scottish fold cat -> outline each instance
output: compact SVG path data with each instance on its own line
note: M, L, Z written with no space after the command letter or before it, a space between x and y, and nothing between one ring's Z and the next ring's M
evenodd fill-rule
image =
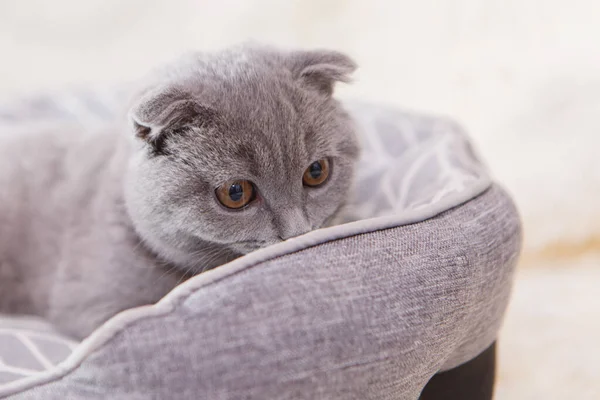
M106 320L124 309L156 302L182 280L255 250L330 224L340 212L348 195L359 150L352 119L332 96L335 82L348 80L356 65L346 55L333 51L282 51L254 45L244 45L218 52L189 54L153 74L136 94L127 119L99 131L83 133L80 126L64 126L4 134L0 138L0 312L37 314L46 318L68 334L82 339Z

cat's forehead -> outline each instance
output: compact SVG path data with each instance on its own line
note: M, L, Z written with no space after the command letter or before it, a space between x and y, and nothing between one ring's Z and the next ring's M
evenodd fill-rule
M192 91L196 91L196 98L198 102L206 104L231 118L259 118L263 119L286 118L296 108L301 105L302 100L298 95L298 89L286 70L263 64L247 62L237 66L235 70L229 69L226 74L221 70L214 73L210 72L200 74L196 82L198 88L192 88Z
M182 140L172 140L170 145L177 148L177 152L196 163L202 164L203 168L228 174L232 171L245 171L257 175L271 175L278 170L284 175L295 174L315 157L336 156L341 142L349 139L349 134L341 129L339 107L334 100L313 88L309 90L300 84L280 54L242 49L234 50L215 57L191 57L187 61L178 63L176 68L171 70L168 81L176 88L174 98L179 99L182 93L191 97L192 102L211 110L210 116L216 121L199 121Z
M214 76L209 75L202 77L195 95L195 101L212 109L219 117L221 123L216 134L222 133L229 139L235 137L247 147L251 147L254 143L265 146L269 145L296 146L295 150L304 150L297 147L305 144L311 149L314 145L325 144L330 134L327 130L331 115L331 104L321 96L311 96L299 88L285 70L279 70L273 67L249 62L239 66L236 72L224 75L220 73Z
M208 126L192 127L185 136L185 140L177 145L177 153L184 155L206 173L210 174L210 180L221 181L237 177L266 179L272 181L279 179L283 182L300 177L304 170L311 162L323 157L338 157L339 134L329 131L323 126L315 126L308 121L292 107L286 111L283 106L277 104L270 109L265 105L249 110L234 110L218 119L219 123Z
M199 105L206 106L234 126L265 134L276 133L277 137L270 139L277 140L293 139L298 135L295 131L300 124L304 125L305 130L309 130L311 125L326 125L332 108L330 99L313 90L309 91L302 87L290 66L290 58L288 54L261 47L243 45L216 53L197 53L189 54L166 70L167 81L180 92L189 94Z
M306 144L306 135L298 131L294 134L289 134L283 127L262 125L246 120L228 120L210 129L203 127L192 128L188 133L185 140L177 145L177 151L180 155L184 155L203 170L209 172L219 179L229 179L235 176L242 177L270 177L293 174L295 170L303 168L314 152L314 146Z

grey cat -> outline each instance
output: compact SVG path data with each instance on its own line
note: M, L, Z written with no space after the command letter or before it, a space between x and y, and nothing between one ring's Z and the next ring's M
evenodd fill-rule
M66 333L82 339L114 314L132 307L154 303L187 277L220 265L256 249L279 242L332 223L347 199L359 150L352 120L332 96L335 81L346 81L355 68L353 60L335 51L283 51L247 44L216 53L194 53L162 69L144 84L129 112L129 124L117 124L101 132L83 132L80 127L49 128L42 131L11 132L0 139L0 312L36 314L47 318Z

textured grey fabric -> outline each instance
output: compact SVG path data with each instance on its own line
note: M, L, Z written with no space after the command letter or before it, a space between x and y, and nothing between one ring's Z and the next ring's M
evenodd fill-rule
M509 295L511 278L520 247L520 221L510 198L496 185L483 194L461 206L422 222L334 240L241 269L220 279L206 280L206 284L184 296L166 313L137 318L69 369L40 380L29 390L13 395L10 399L346 399L415 399L429 378L436 372L465 362L486 348L495 339Z

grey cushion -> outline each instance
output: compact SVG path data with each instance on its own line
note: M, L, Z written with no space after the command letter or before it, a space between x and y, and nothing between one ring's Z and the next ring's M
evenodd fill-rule
M431 375L470 360L495 340L508 299L512 273L520 249L520 222L511 199L488 176L460 128L447 120L418 116L370 105L348 104L362 131L365 159L375 168L362 170L346 224L314 232L250 254L180 285L156 305L130 310L113 318L83 342L65 362L42 373L0 386L0 397L59 399L70 398L101 399L196 398L219 399L415 399ZM12 112L9 125L37 114ZM53 115L63 113L68 102L55 102ZM68 115L80 119L84 112L73 112Z

